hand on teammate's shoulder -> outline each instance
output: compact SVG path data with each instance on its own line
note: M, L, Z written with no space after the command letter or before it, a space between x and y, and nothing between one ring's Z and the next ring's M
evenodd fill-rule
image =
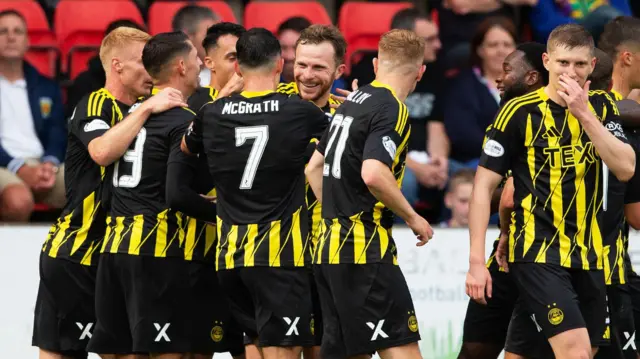
M144 102L145 105L155 114L159 113L164 112L175 107L186 107L188 106L182 94L179 90L169 87L162 90Z

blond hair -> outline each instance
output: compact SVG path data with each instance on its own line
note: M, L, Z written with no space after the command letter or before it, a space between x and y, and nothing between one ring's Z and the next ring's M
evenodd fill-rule
M475 176L475 170L467 168L463 168L454 173L451 178L448 185L448 190L447 192L451 193L455 191L457 187L463 184L473 184Z
M100 47L99 56L104 69L108 74L114 52L123 48L135 42L141 42L145 43L152 37L144 31L128 27L119 27L112 31L107 35L103 39Z
M405 66L402 65L410 65L415 66L422 63L424 58L424 53L425 41L414 32L409 30L399 29L394 29L383 34L379 42L379 50L378 52L379 66L391 69Z

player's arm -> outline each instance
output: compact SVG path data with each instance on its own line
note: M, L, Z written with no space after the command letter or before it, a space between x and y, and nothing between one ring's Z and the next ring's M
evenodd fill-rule
M184 154L180 149L180 145L185 128L182 125L171 132L171 151L168 162L166 182L166 195L167 205L171 208L194 218L211 223L216 223L216 205L203 197L193 190L193 184L197 174L197 157Z
M623 100L615 102L618 107L620 115L620 121L624 128L640 128L640 104L633 100L627 99L623 99Z
M504 235L509 232L509 228L511 221L511 214L514 208L514 190L513 177L508 177L501 192L499 208L500 226L501 231Z
M214 102L208 102L198 111L197 115L191 123L187 130L185 132L181 140L180 149L181 147L182 152L188 155L193 155L201 153L203 150L203 120L206 109Z
M309 162L305 169L305 174L315 196L319 203L322 203L322 179L323 175L324 155L317 149L316 149Z
M637 168L632 178L628 182L626 187L624 212L627 223L633 228L640 231L640 170ZM637 155L640 149L638 146L637 140L634 135L631 135L631 142L634 146Z
M159 93L153 96L141 104L136 110L114 126L93 139L88 144L88 151L94 162L102 166L107 166L121 158L128 149L131 143L135 138L144 124L151 114L162 112L177 106L186 106L182 97L180 91L170 88L166 88Z

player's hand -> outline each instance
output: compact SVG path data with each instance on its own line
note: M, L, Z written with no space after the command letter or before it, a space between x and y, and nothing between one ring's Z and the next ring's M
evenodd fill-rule
M491 298L492 296L492 280L489 271L483 263L471 263L466 278L466 292L469 297L480 304L487 304L485 296L485 289L486 291L486 297Z
M238 93L242 91L244 87L244 82L243 77L234 72L232 77L218 94L218 98L229 96L235 93Z
M501 232L495 256L498 264L505 272L509 272L507 256L508 250L508 233L503 233Z
M590 81L586 81L582 87L573 79L567 75L562 74L559 80L559 84L562 88L557 91L560 97L565 101L570 112L580 121L582 115L589 111L589 101L588 97Z
M175 107L186 107L188 106L183 97L182 93L178 90L173 88L167 87L145 101L145 104L150 107L151 111L155 114L163 112Z
M414 233L419 241L416 245L417 247L423 246L431 240L433 236L433 230L429 223L421 216L416 213L408 220L407 224Z
M331 93L331 97L335 100L341 103L346 101L347 96L358 89L358 81L359 80L355 79L352 82L352 91L347 90L339 88L335 91L344 96L339 96ZM333 108L337 108L341 105L339 104L331 104L330 107Z

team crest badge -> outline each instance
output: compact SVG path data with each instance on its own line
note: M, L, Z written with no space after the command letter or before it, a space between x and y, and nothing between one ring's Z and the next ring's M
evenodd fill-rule
M412 313L409 313L413 315L411 315L408 320L408 328L414 333L418 331L418 324L416 316Z
M311 318L310 323L310 331L312 335L315 335L315 323L314 318Z
M52 99L48 97L41 97L39 100L41 113L43 118L47 118L50 116L52 108Z
M220 322L216 322L218 321L214 322L214 326L212 329L210 334L213 341L217 343L221 341L222 341L224 335L224 331L221 325L224 323Z
M548 306L550 309L548 313L548 319L551 324L556 326L562 323L563 319L564 319L564 315L563 311L559 308L557 308L555 303L554 302L553 306Z

